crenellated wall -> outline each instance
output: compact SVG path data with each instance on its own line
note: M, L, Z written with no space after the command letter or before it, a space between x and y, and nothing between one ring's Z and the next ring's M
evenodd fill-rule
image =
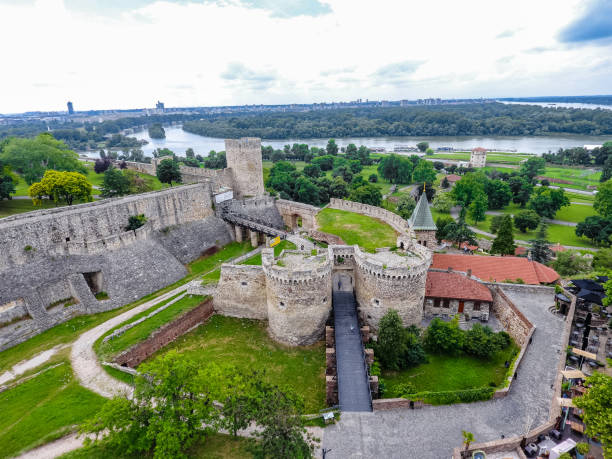
M399 233L412 233L406 220L394 213L380 207L334 198L331 197L329 207L333 209L343 210L358 213L379 219L388 224Z
M311 268L306 267L302 269L290 269L275 264L272 249L266 249L262 255L263 267L266 278L267 309L270 333L273 338L281 342L292 345L307 345L319 340L324 336L325 324L331 312L332 306L332 260L328 252L316 256L322 261ZM286 251L297 253L299 251Z

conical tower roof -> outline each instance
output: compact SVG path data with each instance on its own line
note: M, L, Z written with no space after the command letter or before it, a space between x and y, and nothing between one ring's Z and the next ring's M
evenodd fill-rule
M420 197L418 202L411 216L408 220L409 226L414 230L428 230L435 231L437 228L433 219L425 192L423 192Z

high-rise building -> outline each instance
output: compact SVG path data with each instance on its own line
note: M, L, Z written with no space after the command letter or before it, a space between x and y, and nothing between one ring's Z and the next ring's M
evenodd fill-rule
M158 101L156 104L156 109L159 110L163 111L165 108L165 106L163 102Z
M74 114L74 112L73 103L70 101L67 102L68 114L70 115Z

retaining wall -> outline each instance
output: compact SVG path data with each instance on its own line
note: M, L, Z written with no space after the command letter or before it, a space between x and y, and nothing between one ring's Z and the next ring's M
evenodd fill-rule
M266 290L266 279L262 266L240 265L234 265L224 264L221 268L221 274L214 300L214 309L220 314L227 316L264 320L268 317Z
M487 283L493 295L493 301L491 309L505 329L521 348L528 340L532 331L535 327L513 303L505 294L499 286L495 284ZM503 287L506 288L506 283Z

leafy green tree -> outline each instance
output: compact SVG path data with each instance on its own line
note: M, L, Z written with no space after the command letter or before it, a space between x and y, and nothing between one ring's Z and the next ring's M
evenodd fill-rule
M214 169L222 169L227 167L227 163L226 154L224 151L220 152L215 152L213 149L203 161L205 168ZM194 165L194 167L199 167L199 165Z
M462 350L464 342L464 333L459 327L459 320L457 315L449 322L445 322L435 317L430 323L425 332L424 341L425 348L431 353L442 354L449 354L453 355L457 354Z
M358 151L358 150L355 144L352 143L347 145L345 153L347 159L355 160L359 160Z
M416 145L420 152L426 152L426 151L429 147L429 143L424 141L417 143L417 145Z
M612 270L612 249L608 248L602 248L597 251L594 255L592 264L594 269L603 270Z
M133 170L127 170L127 169L122 172L129 182L129 193L132 194L143 193L148 192L153 190L153 188L148 181L147 181L140 176L139 173Z
M0 159L0 201L4 199L11 199L11 194L15 193L15 186L18 180L16 176L12 173L9 165L3 164Z
M464 346L463 348L466 353L482 359L489 359L493 357L495 353L504 348L509 344L510 340L509 335L505 332L499 332L505 335L501 335L493 332L490 327L476 323L466 332L465 337Z
M158 148L152 151L152 153L154 158L157 158L167 156L174 157L176 156L173 151L167 148Z
M266 187L271 188L280 193L284 193L288 196L292 196L298 174L295 166L289 162L283 161L279 161L272 166L269 176L266 182Z
M603 166L602 173L600 178L600 182L605 182L611 179L612 179L612 155L608 156Z
M449 213L451 209L454 205L454 201L451 194L447 192L441 192L436 194L433 201L432 206L435 211L442 213Z
M534 188L530 180L524 177L520 176L514 176L509 179L508 183L510 187L512 194L512 200L515 204L519 204L522 208L526 205L529 200Z
M47 197L55 202L64 202L69 205L73 204L74 200L80 200L88 202L92 201L92 187L84 175L76 172L66 172L51 170L47 170L40 182L33 183L28 190L29 194L35 205L40 205L43 197Z
M333 169L332 174L333 177L342 177L345 182L350 183L352 180L354 175L349 165L347 164L341 164Z
M398 370L402 367L401 360L407 349L405 339L405 331L402 324L401 318L396 310L390 309L381 319L379 323L379 331L378 338L375 349L375 353L383 368L391 370Z
M329 139L328 144L327 142L326 150L328 155L336 156L338 153L338 147L334 139Z
M139 228L143 226L147 221L147 217L143 214L139 214L137 215L133 215L128 218L128 224L125 228L125 231L134 231Z
M234 437L237 437L238 431L246 429L250 424L256 418L258 405L257 401L257 382L262 376L256 372L245 374L232 367L228 367L224 373L225 377L224 386L222 389L222 396L219 401L223 404L221 411L222 416L220 420L221 426L231 432Z
M314 164L318 165L322 171L325 171L332 170L334 166L334 156L329 155L326 155L322 156L316 157L312 159L311 163Z
M501 223L504 216L505 215L494 215L491 219L490 227L490 231L492 234L496 234L499 229Z
M185 156L189 158L195 158L195 153L193 149L194 148L188 147L185 152Z
M295 198L300 202L315 205L319 205L319 190L317 186L307 177L302 175L297 178L295 185Z
M416 206L416 202L411 196L407 194L403 194L399 199L397 203L396 209L396 213L403 217L401 218L407 219L411 216Z
M26 138L10 138L1 150L0 159L3 163L22 175L28 184L40 181L47 170L74 172L86 173L86 167L78 160L78 156L74 151L70 150L64 142L56 140L50 133L43 133L32 139Z
M467 208L478 195L485 195L484 189L487 178L483 173L479 172L477 173L473 172L465 174L459 181L457 181L451 192L453 197L458 204L465 208Z
M500 209L508 205L513 195L510 187L507 183L500 180L489 180L485 183L484 190L488 199L488 209Z
M531 243L531 256L534 261L539 262L545 264L549 262L553 257L553 253L550 247L550 243L547 238L547 227L545 222L541 222L538 228L538 232L535 239L530 241Z
M585 395L572 399L576 406L584 411L583 419L586 427L586 434L590 437L597 437L602 444L604 453L604 457L612 457L612 377L599 372L596 372L586 380L586 385L590 386Z
M179 165L178 161L171 159L165 159L158 164L156 173L159 180L163 183L168 183L171 187L173 182L182 183L182 176Z
M104 175L103 183L101 189L101 195L104 197L114 197L129 194L130 190L130 181L126 175L119 169L112 167L107 169Z
M519 173L527 178L531 181L538 175L545 171L546 162L544 158L536 157L530 158L522 164Z
M406 184L410 183L412 179L413 163L408 159L394 154L381 157L377 170L380 175L392 183L401 183Z
M464 220L460 218L458 222L452 222L448 224L445 228L445 239L446 239L460 246L463 242L473 245L477 245L477 242L475 238L475 234L469 227Z
M529 229L536 229L541 221L541 217L534 211L529 209L518 212L514 217L514 224L521 232L525 233Z
M512 218L508 215L504 215L501 221L499 228L497 232L497 236L494 240L490 251L494 254L509 255L513 255L515 251L516 247L514 243Z
M336 177L332 182L330 188L329 186L329 191L330 197L342 199L349 196L349 190L348 186L344 180L340 177Z
M441 216L436 219L436 228L437 226L436 234L436 238L438 242L439 242L447 238L448 229L450 229L449 225L452 224L453 226L456 225L455 221L452 217L448 216Z
M545 187L540 187L535 190L528 204L528 207L538 213L540 216L545 218L554 219L558 210L562 207L570 205L570 201L562 189L552 189Z
M436 172L431 161L421 160L417 165L412 174L412 177L415 182L425 183L423 182L433 183L436 177Z
M368 181L372 183L377 183L378 181L378 175L374 173L372 174L370 174L369 178L368 176Z
M448 189L450 186L450 182L449 182L447 177L445 176L441 182L441 187L444 189Z
M427 154L425 155L432 156L434 154L434 150L431 148L427 148L425 153Z
M551 264L551 267L562 276L573 276L578 274L591 272L591 268L589 260L578 253L571 250L569 251L561 252L557 253L556 258Z
M473 433L472 433L468 431L462 430L463 443L465 446L465 451L468 451L470 444L475 441L475 437L474 437Z
M367 184L359 187L351 191L349 196L349 200L375 206L379 206L382 202L382 195L379 187L371 184Z
M578 223L575 229L575 234L579 236L583 236L587 237L597 244L607 245L611 243L612 229L612 217L605 218L597 215L588 217L582 222Z
M305 166L303 170L303 173L307 176L311 178L317 178L324 174L323 173L320 168L317 164L310 164L306 166Z
M609 180L599 185L598 189L593 206L596 211L603 217L612 217L612 180Z
M213 426L219 421L219 412L212 403L221 392L220 386L224 380L220 368L211 364L204 366L182 356L175 351L170 352L148 363L142 364L136 377L133 399L116 397L107 402L99 413L82 427L82 432L96 434L96 443L101 441L114 450L123 454L152 453L154 458L172 457L177 458L186 457L184 453L197 438L201 438L203 425Z
M362 145L361 145L358 150L357 154L358 158L356 158L360 161L362 165L366 166L372 164L372 160L370 157L370 151L366 146Z
M474 223L485 220L486 216L486 212L488 208L488 201L486 195L482 194L478 194L471 203L468 208L468 212Z

